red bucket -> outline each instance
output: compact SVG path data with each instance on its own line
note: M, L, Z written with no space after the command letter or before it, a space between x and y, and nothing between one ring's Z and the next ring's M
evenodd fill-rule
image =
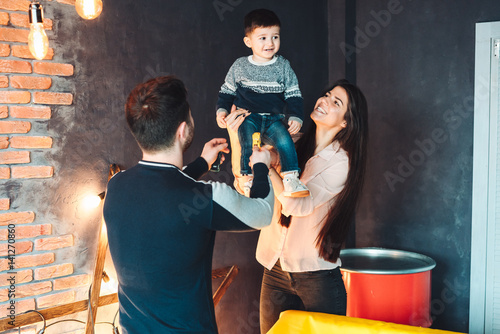
M347 291L347 316L369 319L422 327L430 327L432 323L430 315L431 289L431 271L436 265L435 261L427 256L411 252L378 248L342 249L340 256L342 263L341 269L345 286Z

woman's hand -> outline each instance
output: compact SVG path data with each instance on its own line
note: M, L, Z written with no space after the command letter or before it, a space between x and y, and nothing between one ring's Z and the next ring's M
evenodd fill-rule
M231 113L227 116L225 117L225 121L227 129L230 135L237 133L239 127L250 113L248 110L242 109L238 109L234 104L231 109Z
M280 162L279 155L277 151L273 146L269 145L264 145L263 148L269 151L271 160L270 163L270 168L275 168L273 169L279 170Z

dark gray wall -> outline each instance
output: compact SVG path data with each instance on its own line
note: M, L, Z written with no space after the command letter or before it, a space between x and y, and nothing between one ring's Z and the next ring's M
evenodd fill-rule
M475 22L500 20L500 3L496 1L391 1L357 0L355 4L355 21L348 21L346 29L362 31L350 46L357 47L355 57L346 57L355 62L355 79L368 98L370 131L368 172L366 185L356 222L356 247L375 246L414 251L431 257L438 263L433 272L432 304L433 328L468 332L469 303L473 122ZM330 43L330 53L335 54L340 51L341 43ZM381 11L387 11L393 4L391 16L381 15ZM340 22L339 32L344 28Z
M242 17L251 9L265 7L275 10L282 20L282 54L290 60L299 78L308 111L326 82L342 76L354 77L367 96L370 110L370 147L367 182L356 221L356 247L375 246L413 251L431 256L438 263L433 272L432 314L435 322L432 327L467 332L468 328L472 159L472 107L474 68L474 26L476 22L500 20L500 5L496 0L468 1L419 1L359 0L346 6L340 0L316 1L312 5L303 1L247 1L160 1L106 0L104 13L95 21L80 21L71 6L54 3L46 4L47 16L54 19L55 61L75 63L75 78L60 78L54 82L59 91L74 91L75 105L68 107L56 107L47 128L55 140L55 154L35 156L40 161L47 160L57 168L53 181L33 181L20 188L14 182L8 184L9 191L21 194L14 197L13 208L30 200L46 208L37 215L38 221L53 222L57 233L74 233L77 237L77 249L61 256L73 257L78 253L76 270L90 273L99 216L81 211L78 204L81 194L104 190L108 163L117 163L124 168L132 166L140 157L139 150L126 128L123 117L123 103L128 93L137 83L157 75L176 74L184 80L190 92L190 100L196 125L195 141L185 157L188 162L199 154L204 142L213 137L226 135L215 124L213 111L217 92L228 68L236 58L249 52L242 43ZM262 268L254 260L257 233L235 234L222 233L217 236L213 267L237 264L242 270L216 310L221 333L258 333L258 296ZM340 47L343 40L358 47L356 56L346 63ZM231 183L229 164L214 178ZM388 4L396 5L389 19L372 14L388 9ZM356 41L352 32L355 26L367 36ZM218 13L213 4L226 4L226 11ZM45 125L36 123L33 130L43 132ZM35 196L43 191L44 197Z
M307 108L311 108L317 96L328 80L326 0L316 1L312 4L297 0L287 1L286 6L280 1L257 1L225 0L219 1L105 0L103 14L95 21L83 21L76 14L73 7L57 3L46 4L47 17L53 18L55 27L51 42L56 52L55 61L68 62L75 64L75 77L57 81L61 91L72 91L76 94L74 106L54 108L54 117L49 123L49 131L57 138L56 151L47 157L56 167L56 175L49 190L44 191L52 203L41 215L56 221L57 229L77 236L78 271L91 272L96 241L98 214L80 213L78 206L79 197L83 192L98 193L105 188L108 165L113 162L126 169L132 166L140 159L140 153L125 124L123 106L129 91L138 83L159 75L175 74L184 81L189 91L189 98L196 128L195 140L185 156L187 163L199 155L204 143L215 136L228 136L215 124L215 104L218 91L231 64L236 58L251 53L243 44L243 16L252 9L264 7L274 10L282 21L282 45L280 53L289 59L298 76ZM217 236L214 257L214 268L236 264L240 267L240 273L229 289L216 310L221 333L258 333L258 305L262 268L255 260L257 233L237 234L221 233ZM209 177L231 183L230 167L227 163L223 172ZM138 222L138 233L147 226L147 222Z

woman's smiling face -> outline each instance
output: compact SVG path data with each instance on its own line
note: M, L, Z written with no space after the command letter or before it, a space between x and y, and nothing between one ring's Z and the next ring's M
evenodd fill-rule
M317 126L322 126L330 128L335 128L337 127L344 128L347 124L344 118L346 111L347 111L349 102L347 93L344 88L337 86L318 99L310 118L315 122Z

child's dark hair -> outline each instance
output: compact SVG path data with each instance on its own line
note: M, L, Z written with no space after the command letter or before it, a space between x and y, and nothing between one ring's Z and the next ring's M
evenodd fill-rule
M267 9L257 9L252 11L245 15L244 19L245 35L247 36L251 33L257 28L262 27L271 27L276 26L281 27L280 20L274 12Z

